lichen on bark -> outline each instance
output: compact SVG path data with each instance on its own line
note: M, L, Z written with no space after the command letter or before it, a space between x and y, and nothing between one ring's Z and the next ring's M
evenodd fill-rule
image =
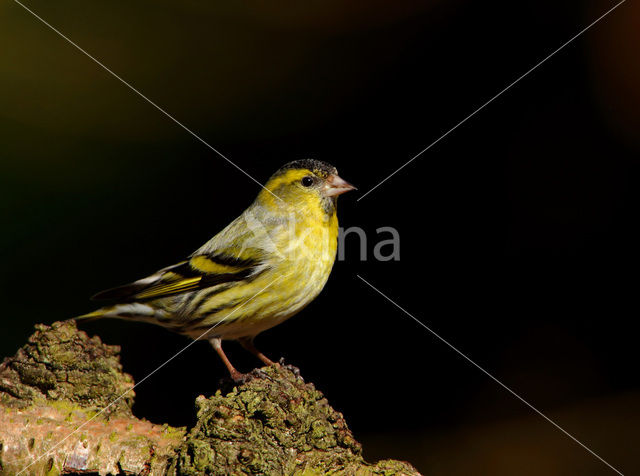
M6 476L18 474L55 476L61 474L91 473L96 474L163 474L175 448L183 440L184 430L151 423L134 417L131 410L133 403L133 378L122 371L119 359L119 347L106 345L97 336L89 338L86 333L78 330L74 321L55 322L50 326L38 324L35 332L13 357L5 358L0 367L0 475Z
M342 415L333 409L313 384L305 382L294 367L279 365L264 368L252 373L248 382L225 393L220 390L210 398L199 397L196 401L198 421L178 450L170 474L192 475L209 474L216 475L233 474L325 474L338 471L348 474L417 474L407 463L386 461L376 465L369 465L364 462L361 445L355 440Z
M4 406L22 408L47 401L67 401L77 404L86 409L103 409L120 396L126 394L107 409L108 413L130 415L133 398L133 377L123 372L118 356L120 350L118 346L111 346L103 344L98 336L90 338L83 331L78 331L74 321L55 322L51 327L41 324L36 324L36 331L13 357L5 358L0 367L0 403Z
M24 473L51 476L63 474L132 474L186 476L206 474L314 475L325 474L369 475L418 474L408 463L388 459L371 465L364 461L361 447L349 429L342 414L336 412L313 384L304 382L296 368L282 364L255 370L245 383L237 385L229 382L209 398L201 396L196 399L197 424L189 430L154 424L137 418L131 412L133 401L133 379L123 372L118 355L120 348L103 344L98 337L90 338L70 320L47 326L37 324L36 331L14 357L6 358L0 366L0 476L14 475L30 465Z

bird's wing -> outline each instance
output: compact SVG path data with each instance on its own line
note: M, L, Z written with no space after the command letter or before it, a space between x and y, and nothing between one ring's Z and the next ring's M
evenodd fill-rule
M251 253L244 253L240 256L222 251L211 253L194 254L190 259L160 270L152 275L129 284L101 292L92 297L93 300L141 301L161 298L205 288L223 283L243 280L262 271L263 258L255 250Z

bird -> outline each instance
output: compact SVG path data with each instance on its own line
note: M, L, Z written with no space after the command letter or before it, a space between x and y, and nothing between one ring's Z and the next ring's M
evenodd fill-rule
M338 230L337 197L356 188L340 177L335 167L321 160L303 159L289 162L277 170L267 181L252 204L238 217L186 259L129 284L102 291L91 298L97 301L111 301L103 307L75 319L115 318L153 323L196 340L209 340L235 382L243 381L247 376L234 367L222 348L222 340L235 340L267 365L274 365L273 361L254 346L254 339L258 334L283 322L299 312L318 296L329 278L336 257Z

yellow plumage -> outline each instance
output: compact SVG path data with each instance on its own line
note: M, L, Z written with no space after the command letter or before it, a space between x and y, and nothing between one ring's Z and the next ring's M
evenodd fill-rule
M323 162L312 160L302 160L286 164L271 177L252 205L239 217L199 249L187 260L163 269L144 279L96 295L95 299L111 299L117 303L79 317L84 318L112 317L139 320L155 323L196 339L209 339L235 379L242 377L229 362L221 348L221 339L237 339L266 363L272 363L252 345L252 340L257 334L282 322L300 311L320 293L330 274L336 255L338 227L335 204L338 195L354 188L338 176L335 168Z

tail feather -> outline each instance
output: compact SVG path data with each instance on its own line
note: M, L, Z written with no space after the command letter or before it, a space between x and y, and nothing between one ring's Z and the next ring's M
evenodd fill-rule
M111 317L107 315L113 311L116 306L107 307L101 308L86 314L76 316L72 319L79 320L92 320L99 319L105 317Z
M162 314L162 311L157 310L147 304L141 303L125 303L101 308L89 313L75 317L74 319L83 320L90 320L104 318L114 318L140 320L145 320L161 317L157 314Z

